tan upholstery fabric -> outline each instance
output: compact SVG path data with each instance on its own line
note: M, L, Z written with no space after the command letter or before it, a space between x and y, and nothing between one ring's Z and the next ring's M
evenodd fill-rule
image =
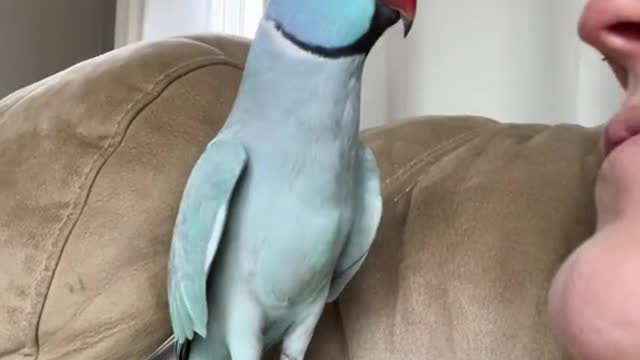
M144 359L170 335L165 296L166 263L172 227L184 183L199 153L223 123L237 90L248 43L238 39L209 36L196 36L125 48L81 64L19 91L0 102L0 360L121 360ZM502 125L488 119L469 117L431 117L367 131L363 136L373 147L384 174L385 213L379 237L363 269L338 303L328 307L310 350L309 359L439 359L565 359L548 332L545 308L546 292L550 278L564 257L594 229L593 185L601 159L598 130L572 126Z
M182 188L193 162L224 120L237 90L247 44L209 37L208 44L191 40L177 39L121 50L82 64L16 93L0 102L0 247L0 359L76 360L107 359L140 359L149 354L169 333L164 295L168 241Z
M478 360L511 359L564 359L548 330L546 307L547 288L555 270L570 251L593 231L595 213L591 193L601 159L598 132L571 126L500 125L481 119L443 117L372 131L365 137L373 146L385 174L385 216L378 241L361 273L339 302L350 359L459 359Z

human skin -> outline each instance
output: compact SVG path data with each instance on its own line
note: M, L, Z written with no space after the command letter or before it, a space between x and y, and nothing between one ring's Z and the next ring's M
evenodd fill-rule
M578 248L564 263L553 280L549 294L549 307L554 331L558 338L577 360L640 360L640 136L634 136L640 132L640 0L589 0L586 5L579 24L579 33L582 39L603 54L621 85L627 91L626 99L617 114L607 122L604 134L606 157L600 170L595 191L598 221L595 234Z

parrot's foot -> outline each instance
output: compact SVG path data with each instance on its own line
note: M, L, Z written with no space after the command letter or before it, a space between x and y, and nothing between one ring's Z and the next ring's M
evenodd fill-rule
M283 341L280 360L304 360L308 348L314 332L315 327L322 313L326 297L321 297L313 306L308 309L306 314L295 322L290 328Z
M279 360L303 360L292 356L284 352L281 355L281 359Z

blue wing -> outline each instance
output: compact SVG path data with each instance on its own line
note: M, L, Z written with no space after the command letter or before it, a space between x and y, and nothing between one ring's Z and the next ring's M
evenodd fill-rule
M172 326L177 341L180 345L188 339L192 340L195 333L206 338L208 313L206 288L208 275L225 226L229 204L239 179L244 171L248 156L243 145L235 140L220 137L210 143L195 165L185 187L176 222L172 241L169 262L168 299Z
M358 156L359 167L354 187L355 197L354 218L349 237L339 258L332 280L328 302L332 302L337 298L348 283L358 271L362 265L376 236L382 213L383 203L382 199L380 174L374 154L368 146L360 144Z

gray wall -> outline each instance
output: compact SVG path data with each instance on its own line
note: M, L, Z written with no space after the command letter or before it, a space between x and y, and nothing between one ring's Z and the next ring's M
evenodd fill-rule
M112 49L115 19L116 0L0 0L0 98L18 89L64 69L76 63L96 56Z

